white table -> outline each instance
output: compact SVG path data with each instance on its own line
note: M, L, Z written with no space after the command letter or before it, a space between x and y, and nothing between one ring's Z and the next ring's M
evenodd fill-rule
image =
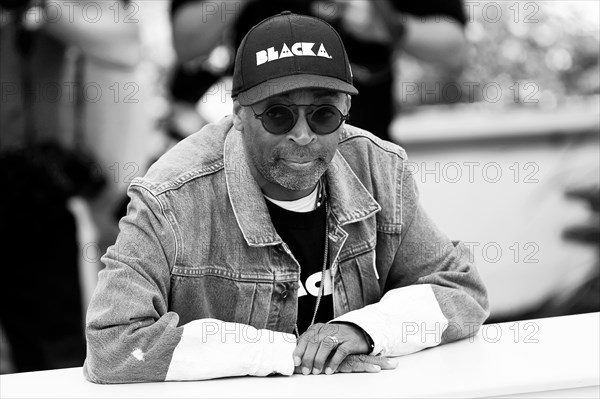
M330 376L254 377L229 378L205 381L110 385L97 385L84 380L81 368L4 375L0 377L0 398L43 398L175 397L414 397L600 397L600 313L486 325L476 337L400 358L398 369L374 374L338 374Z

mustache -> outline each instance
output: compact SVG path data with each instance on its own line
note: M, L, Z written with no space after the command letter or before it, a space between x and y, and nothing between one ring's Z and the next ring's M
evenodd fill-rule
M274 158L289 158L326 159L328 154L325 149L317 149L305 147L290 147L288 148L278 148L274 150L272 154Z

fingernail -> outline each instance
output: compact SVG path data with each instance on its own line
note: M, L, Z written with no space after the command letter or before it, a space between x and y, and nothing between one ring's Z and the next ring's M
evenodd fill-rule
M398 366L399 362L399 360L397 359L388 359L387 363L389 368L396 368Z
M329 367L327 367L325 371L325 372L327 375L331 375L333 372L333 370Z
M313 368L312 373L312 374L316 375L320 374L320 370L316 368Z
M300 357L296 356L294 358L294 363L295 367L296 367L300 366L301 362L301 361Z
M308 375L310 374L310 370L306 367L302 367L302 374L304 375Z

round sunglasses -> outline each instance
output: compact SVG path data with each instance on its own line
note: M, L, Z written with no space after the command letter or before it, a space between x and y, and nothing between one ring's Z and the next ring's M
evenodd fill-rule
M260 120L264 128L271 134L280 135L288 133L296 124L299 118L298 106L303 106L307 108L305 113L307 122L311 130L318 135L325 135L330 134L337 130L341 125L345 121L349 118L349 114L345 115L333 105L329 104L318 105L314 104L292 104L288 105L280 104L276 104L269 106L263 113L257 114L252 108L255 118Z

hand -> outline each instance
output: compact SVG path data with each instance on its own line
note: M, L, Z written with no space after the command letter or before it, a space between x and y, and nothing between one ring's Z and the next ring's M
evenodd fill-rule
M369 351L369 346L361 329L357 326L350 324L336 324L338 323L327 324L317 323L310 327L298 340L296 348L293 354L295 368L305 374L319 374L325 369L325 374L333 374L348 355L357 354L365 354ZM330 338L333 336L338 339L338 345Z
M398 364L398 360L389 358L382 356L375 356L360 354L362 355L350 355L345 358L338 368L336 372L346 373L359 372L378 372L382 370L391 370L396 368Z
M350 373L359 372L376 373L382 370L391 370L396 368L398 364L398 360L392 359L386 357L361 354L362 355L349 355L344 359L335 372L336 373ZM301 373L301 368L296 366L294 373L299 374Z

